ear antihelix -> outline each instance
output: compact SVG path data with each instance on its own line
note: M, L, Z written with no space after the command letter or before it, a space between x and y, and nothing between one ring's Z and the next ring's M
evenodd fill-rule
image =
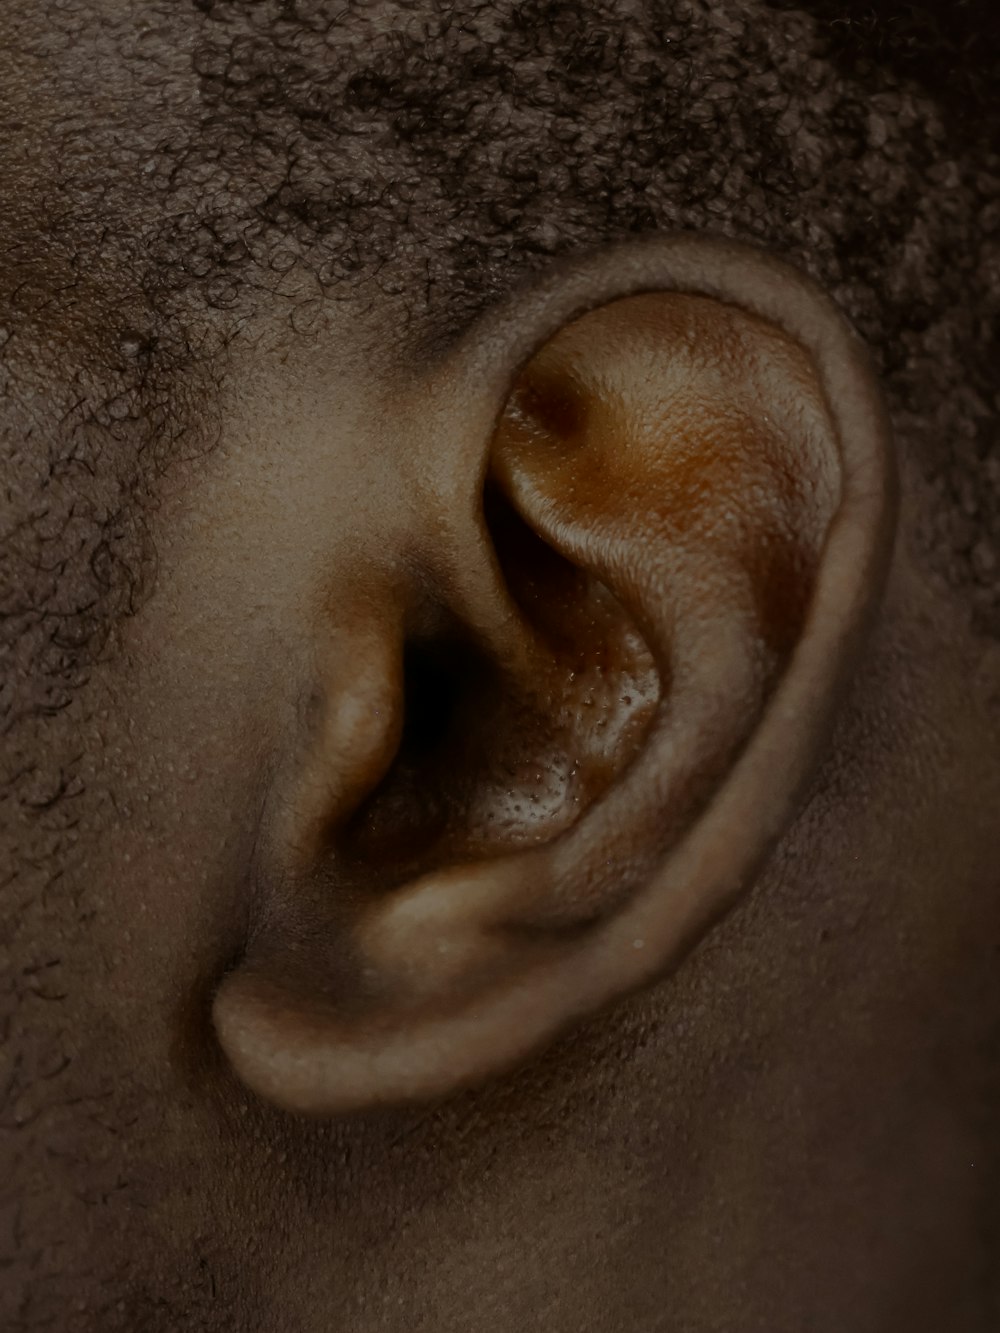
M817 760L879 597L891 547L895 510L894 468L888 424L861 345L829 300L803 277L772 258L726 243L678 236L582 264L527 309L508 311L450 371L463 385L492 382L477 355L494 357L504 326L516 332L486 469L491 490L537 543L611 596L638 634L662 684L643 737L580 817L541 844L432 868L366 905L351 930L356 992L325 990L280 953L249 960L220 985L214 1011L217 1033L237 1073L259 1093L290 1109L325 1114L446 1094L518 1063L572 1023L670 970L705 929L734 902L796 810L798 797Z

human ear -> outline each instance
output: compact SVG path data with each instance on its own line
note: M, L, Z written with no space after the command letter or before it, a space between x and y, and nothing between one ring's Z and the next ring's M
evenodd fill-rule
M784 827L818 758L881 589L894 529L894 474L887 420L859 342L824 294L776 259L726 243L680 236L604 255L552 277L483 321L389 412L381 431L426 442L448 483L428 485L415 524L439 543L417 578L419 542L377 505L369 521L384 524L386 557L354 611L328 631L337 658L279 829L272 890L243 955L219 985L213 1006L217 1036L236 1073L261 1096L296 1112L335 1113L447 1094L516 1065L577 1021L673 970L696 939L739 898Z

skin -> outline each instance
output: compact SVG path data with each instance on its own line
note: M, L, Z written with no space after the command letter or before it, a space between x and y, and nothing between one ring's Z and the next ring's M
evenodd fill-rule
M131 244L159 206L61 165L115 158L134 123L185 125L190 65L176 33L145 34L145 67L125 40L141 14L91 5L76 41L35 64L63 29L26 4L9 19L30 72L11 79L13 189L3 203L6 321L4 606L34 608L4 645L2 1118L0 1122L0 1322L12 1328L279 1330L656 1329L990 1330L1000 1314L996 841L1000 788L1000 652L959 590L934 577L923 534L938 502L907 436L899 440L900 500L869 520L872 562L854 575L849 653L831 610L829 658L844 667L807 720L777 732L782 769L802 764L803 782L783 798L773 838L728 877L725 902L695 894L697 923L664 941L652 976L612 980L602 997L583 996L569 1028L554 996L550 1032L506 1062L464 1067L456 1038L437 1083L415 1094L374 1084L351 1106L305 1105L241 1066L218 1015L222 978L259 975L337 1016L361 1049L384 1016L377 986L357 1022L325 966L371 959L420 1038L422 1003L449 1013L465 1004L466 972L433 971L406 919L367 912L374 886L391 905L443 865L500 865L575 825L626 779L668 682L656 635L685 588L706 588L725 628L732 587L774 592L775 581L718 537L725 572L713 584L701 559L720 528L704 518L691 568L669 565L699 485L719 501L764 492L748 522L789 530L811 555L737 632L762 648L760 674L716 754L700 727L684 752L698 781L727 781L745 737L763 735L764 699L794 672L840 475L838 454L818 426L806 456L791 425L716 464L719 428L692 409L688 474L665 471L640 370L619 348L670 344L676 333L627 304L637 263L669 289L656 260L610 244L563 258L546 305L544 263L450 321L434 304L418 316L413 275L396 292L360 279L320 306L299 266L220 311L198 291L143 282ZM560 629L582 661L598 639L635 703L599 710L621 735L610 748L565 709L567 656L536 646L515 662L513 627L550 621L570 599L536 585L513 528L475 522L485 473L539 538L612 591ZM475 624L507 683L471 697L456 749L441 747L433 669L413 687L391 646L398 629L453 653L452 623ZM707 297L688 309L712 364L749 364L751 347L781 345L796 391L745 390L751 420L789 401L789 419L823 409L815 358L782 332L735 324ZM543 814L515 818L491 765L534 766L542 735L550 764L583 757L581 786L516 777ZM571 444L583 421L611 460L632 440L633 478L579 464L532 473L538 448ZM689 795L634 830L636 863L660 864L663 823L700 830L711 811L693 778ZM663 556L653 602L594 562L599 543ZM516 625L481 578L488 538L521 602ZM47 182L69 174L70 240L54 244ZM426 737L403 741L406 689L425 699ZM70 133L62 85L83 84L84 146ZM480 934L448 910L478 985ZM556 892L531 905L554 918L583 910L571 876L569 908ZM572 315L616 302L618 325L572 325ZM533 978L582 958L561 936ZM584 477L591 528L567 500L567 477ZM617 498L632 484L656 498L645 517ZM292 1043L303 1025L283 997L281 1041ZM443 832L417 797L443 788ZM520 978L525 956L511 945L496 973ZM794 499L805 457L814 487L812 508ZM390 722L355 725L343 699ZM470 1047L491 1052L508 1029L496 1025ZM793 478L780 504L779 463Z

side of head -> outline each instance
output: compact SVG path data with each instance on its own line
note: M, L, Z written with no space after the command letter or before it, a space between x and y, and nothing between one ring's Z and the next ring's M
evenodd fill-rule
M0 1318L13 1327L501 1330L545 1317L555 1327L737 1327L974 1327L990 1296L992 1078L998 722L995 552L996 154L892 46L898 18L844 26L768 4L592 6L588 24L567 4L336 7L325 0L59 5L13 0L3 15L11 188L0 193L3 467L0 884L4 905L2 1168L13 1187Z

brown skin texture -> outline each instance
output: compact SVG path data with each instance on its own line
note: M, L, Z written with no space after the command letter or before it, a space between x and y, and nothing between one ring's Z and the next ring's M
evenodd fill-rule
M1000 899L996 870L1000 772L1000 651L970 628L963 602L927 577L916 538L932 502L903 448L900 522L886 589L811 783L745 897L661 983L602 1012L518 1069L438 1103L323 1119L299 1118L253 1097L230 1072L211 1027L211 1000L221 976L245 952L249 926L294 920L302 881L272 856L275 828L300 827L299 782L316 728L318 684L359 670L316 635L317 607L378 609L365 572L386 559L401 567L412 513L407 475L457 477L418 518L445 550L482 459L450 454L452 436L412 444L412 409L436 367L399 332L399 302L366 290L333 308L305 346L289 334L287 297L263 296L243 343L170 379L168 398L195 405L192 445L161 480L144 523L158 565L154 592L116 626L55 717L37 714L6 732L5 770L35 766L0 806L6 958L0 1139L0 1324L13 1329L496 1330L541 1326L556 1330L990 1330L999 1320L998 1109ZM114 285L106 273L57 317L32 306L4 416L20 459L41 457L70 385L109 396ZM128 488L125 462L48 484L105 513ZM11 461L5 528L37 509L37 496ZM18 110L41 144L54 105L41 95ZM331 522L354 505L371 515L361 532ZM60 257L49 255L40 287L60 288ZM87 603L92 585L69 562L66 579ZM32 180L51 168L41 155L17 170ZM11 653L9 676L28 679L32 664ZM563 405L554 414L562 432L578 428ZM118 550L140 523L123 518ZM459 422L492 409L473 400Z

